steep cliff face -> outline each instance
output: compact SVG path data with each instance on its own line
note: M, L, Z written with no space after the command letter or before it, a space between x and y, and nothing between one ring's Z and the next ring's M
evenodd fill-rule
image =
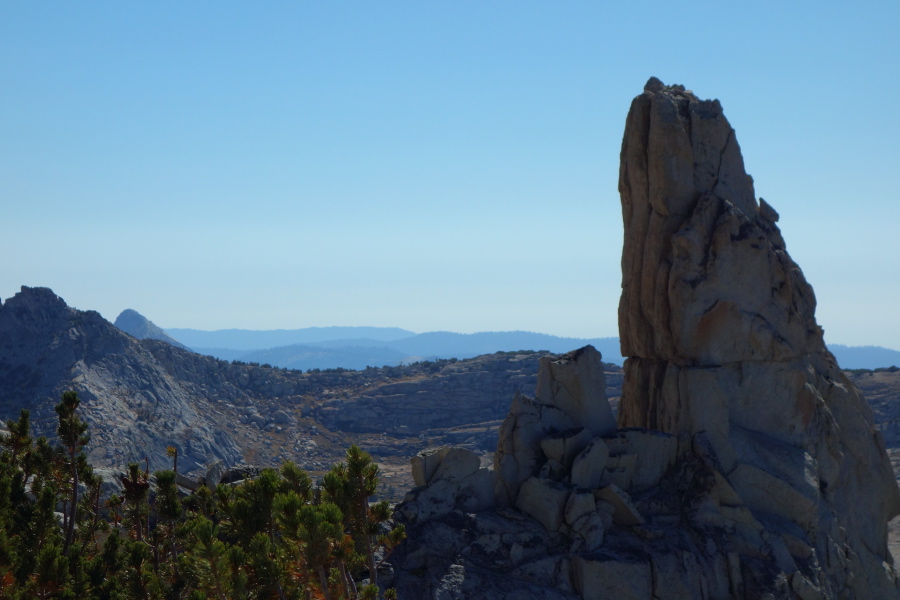
M620 331L626 364L617 424L607 403L599 354L590 347L562 356L542 359L534 398L517 395L501 428L492 472L461 448L443 448L420 453L411 463L417 487L396 510L410 537L394 558L395 582L403 598L552 598L672 600L778 599L789 600L887 599L900 597L899 581L887 547L887 521L900 510L900 494L870 409L826 349L814 317L814 294L785 250L774 209L756 198L733 132L717 101L701 101L683 88L651 80L631 106L623 142L620 185L625 231Z
M835 597L897 597L893 579L885 577L887 521L900 512L900 498L880 434L874 428L871 410L828 352L815 319L815 298L799 267L791 260L776 224L779 215L763 200L755 198L752 179L745 172L738 143L718 101L700 100L681 86L666 86L652 78L630 108L623 142L619 185L625 226L620 331L626 373L618 420L621 427L645 427L675 434L703 434L726 477L750 510L799 525L816 551L815 559L825 574L822 588Z

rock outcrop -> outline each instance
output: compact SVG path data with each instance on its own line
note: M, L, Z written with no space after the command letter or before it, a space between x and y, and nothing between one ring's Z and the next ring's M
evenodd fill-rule
M819 600L900 598L900 586L887 547L886 522L900 511L900 495L870 409L826 349L814 315L814 293L785 251L774 208L756 198L735 137L717 101L699 101L690 91L652 79L631 106L623 142L620 186L625 227L620 333L627 361L617 424L605 396L599 354L589 347L558 358L542 359L534 399L517 394L500 432L493 472L479 467L474 457L451 447L422 453L412 462L417 487L397 509L397 519L406 522L409 538L393 559L400 598L761 599ZM494 484L493 503L483 494L488 476Z
M23 287L21 291L0 306L0 417L15 418L22 407L30 410L35 433L54 439L58 420L53 409L63 391L70 389L77 391L82 401L79 411L88 423L92 440L87 449L89 460L97 467L124 468L127 462L148 458L153 469L172 467L165 452L168 445L178 447L181 471L202 470L207 462L219 460L232 464L240 461L242 454L231 433L224 428L228 413L196 386L173 375L165 363L172 352L185 357L201 357L156 340L137 340L121 331L93 311L80 311L70 307L49 289Z
M520 486L540 467L548 472L563 472L569 468L575 456L596 436L615 431L616 423L606 396L605 381L599 354L591 345L555 359L544 357L541 362L534 400L518 393L500 429L498 446L494 458L495 470L497 474L497 501L501 505L515 504Z
M828 352L815 319L815 298L799 267L790 259L777 226L778 215L764 200L756 201L752 179L745 172L738 143L718 101L702 101L681 86L666 87L654 78L632 104L623 141L620 189L625 228L620 326L622 352L627 358L619 421L622 426L648 427L674 434L703 434L718 465L749 510L798 525L808 537L823 575L822 587L835 597L845 594L858 598L897 597L893 579L885 576L887 521L900 512L900 498L881 436L874 427L871 410Z

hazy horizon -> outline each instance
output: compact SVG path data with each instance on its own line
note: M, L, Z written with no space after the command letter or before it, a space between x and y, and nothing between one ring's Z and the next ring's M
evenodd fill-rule
M893 230L900 219L900 123L881 100L900 93L893 66L900 53L900 3L879 0L859 6L786 4L770 1L741 5L648 2L608 4L580 0L562 5L531 2L317 5L277 1L260 5L44 4L0 3L0 133L0 254L0 297L7 300L23 285L49 287L75 308L97 310L109 320L131 307L165 328L264 329L321 326L395 326L417 331L531 331L576 338L616 337L622 230L617 184L620 142L628 107L650 76L685 85L702 98L719 98L734 129L757 192L777 210L789 251L817 292L817 320L834 343L900 348L900 320L892 318L900 293L896 264L900 240Z

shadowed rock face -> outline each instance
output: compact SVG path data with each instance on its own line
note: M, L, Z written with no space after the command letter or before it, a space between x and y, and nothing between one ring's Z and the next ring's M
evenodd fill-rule
M170 336L162 329L133 309L126 309L120 313L114 323L117 328L129 334L138 339L154 339L164 341L173 346L184 349L190 349Z
M828 597L880 598L898 595L892 577L886 576L881 561L892 562L886 548L886 523L900 512L900 498L880 434L875 429L870 408L837 366L815 320L815 298L799 267L791 260L776 224L779 215L763 200L756 201L751 177L746 174L737 140L717 100L700 100L681 86L665 86L654 77L631 105L623 141L619 184L625 229L622 263L623 277L619 312L622 352L627 358L619 427L642 427L704 437L722 472L751 512L798 524L815 546L817 562L826 576L820 584Z

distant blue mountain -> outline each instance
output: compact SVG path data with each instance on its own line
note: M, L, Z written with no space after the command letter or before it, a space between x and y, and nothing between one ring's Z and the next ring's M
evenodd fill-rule
M446 332L432 332L406 336L401 339L384 341L371 337L336 339L252 349L194 346L194 351L227 360L237 360L297 369L324 368L342 368L359 369L369 366L380 366L443 358L465 358L502 351L539 350L562 353L590 344L598 349L606 361L621 365L623 360L619 352L618 338L568 338L529 332L515 331L511 332L485 332L470 334ZM173 337L178 330L168 330ZM251 338L244 337L245 343ZM339 330L348 328L333 328Z
M209 348L244 350L256 350L298 344L307 344L340 339L367 338L381 342L391 341L415 335L415 333L407 330L393 327L339 327L313 327L300 329L256 330L231 329L208 331L189 329L172 328L164 330L171 336L192 349Z
M840 367L844 369L870 369L895 366L900 366L900 351L890 349L878 346L848 346L837 344L828 344L828 348L834 355Z
M624 360L620 353L619 339L615 337L597 338L569 338L524 331L498 332L484 332L465 334L442 331L417 334L400 328L368 327L316 327L307 329L257 331L236 329L212 331L188 329L166 329L167 333L197 352L228 360L238 360L298 369L343 367L353 369L443 358L467 358L499 351L540 350L562 353L590 344L601 352L604 361L622 365ZM828 344L843 369L870 369L900 365L900 352L879 346L852 346Z
M228 348L210 348L194 347L189 349L199 354L211 356L224 360L230 361L240 359L249 352L247 350Z
M483 332L468 334L445 332L429 332L390 342L387 346L413 356L437 356L443 358L466 358L501 351L532 350L545 350L556 353L566 352L591 344L600 351L605 361L622 364L618 338L567 338L545 334L521 331L510 332Z
M367 347L351 346L332 348L310 345L291 345L262 350L257 350L241 355L238 360L301 370L333 368L342 368L358 370L371 366L376 367L397 365L407 357L399 351L384 347Z

